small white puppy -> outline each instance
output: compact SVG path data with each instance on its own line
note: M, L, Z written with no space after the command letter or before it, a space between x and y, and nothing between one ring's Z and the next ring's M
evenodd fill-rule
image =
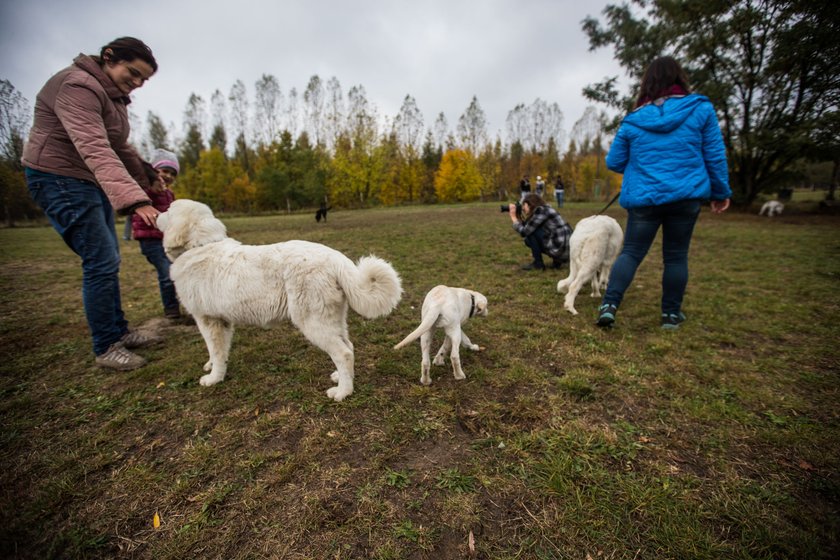
M784 204L776 200L770 200L763 204L760 210L759 215L765 215L765 214L769 217L777 216L781 214L784 209Z
M462 330L461 326L474 316L487 316L487 298L480 293L466 289L438 285L430 290L424 300L421 312L421 325L393 348L398 350L420 337L422 357L420 382L425 385L431 384L430 371L430 353L434 327L444 328L445 338L434 359L434 365L444 365L444 353L449 352L455 379L466 379L461 366L459 349L460 345L477 352L482 348L472 343Z
M573 315L579 314L574 307L575 298L585 283L591 281L591 297L600 297L601 291L606 289L611 267L619 254L623 243L623 232L617 221L609 216L598 215L582 219L575 227L570 240L570 272L568 277L558 282L556 290L560 293L567 289L563 307Z

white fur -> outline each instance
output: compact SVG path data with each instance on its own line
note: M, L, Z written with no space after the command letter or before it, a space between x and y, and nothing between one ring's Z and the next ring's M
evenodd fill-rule
M561 293L567 289L563 307L573 315L579 314L574 307L575 298L585 283L591 281L591 297L600 297L601 291L606 289L611 267L619 254L623 243L623 232L617 221L609 216L600 215L583 218L575 227L570 240L570 272L568 277L558 282L557 291Z
M354 348L348 336L347 321L348 304L363 317L373 318L389 314L400 300L402 291L400 278L389 263L373 256L362 257L356 265L341 253L323 245L302 241L294 241L258 246L249 246L227 237L225 227L205 204L183 199L173 202L168 211L159 216L157 224L164 234L164 249L173 261L170 271L181 303L195 319L207 346L209 359L203 370L210 372L200 378L200 385L209 386L224 380L235 324L266 326L289 318L311 343L329 354L336 367L330 378L338 384L327 391L327 395L336 401L342 400L353 392L354 368Z
M421 383L425 385L431 384L430 371L430 353L434 327L444 328L445 334L444 341L434 359L434 365L444 365L444 353L449 352L455 379L466 379L461 366L459 349L461 345L473 351L482 350L478 345L473 344L461 328L471 316L487 316L487 298L480 293L470 290L439 285L430 290L424 300L421 312L421 325L393 348L399 349L420 337L422 357L421 364Z
M777 216L781 214L784 209L784 204L776 200L770 200L763 204L760 210L759 215L765 215L765 214L769 217Z

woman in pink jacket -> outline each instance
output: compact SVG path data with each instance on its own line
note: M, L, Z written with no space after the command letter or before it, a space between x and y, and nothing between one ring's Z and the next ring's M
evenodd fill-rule
M129 351L157 341L129 330L121 307L119 277L120 254L114 221L114 210L123 215L134 215L150 226L154 226L158 215L143 187L149 186L140 157L128 142L130 128L127 107L130 93L144 84L158 69L151 49L138 39L124 36L102 47L99 56L78 55L70 66L51 77L37 95L34 120L22 157L29 191L68 246L82 259L83 279L83 302L98 366L120 370L130 370L145 365L145 359Z

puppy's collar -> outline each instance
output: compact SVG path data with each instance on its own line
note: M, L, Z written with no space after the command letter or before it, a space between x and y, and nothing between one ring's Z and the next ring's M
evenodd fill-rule
M475 299L474 294L470 294L471 300L471 306L469 314L469 318L472 318L474 314L475 308Z

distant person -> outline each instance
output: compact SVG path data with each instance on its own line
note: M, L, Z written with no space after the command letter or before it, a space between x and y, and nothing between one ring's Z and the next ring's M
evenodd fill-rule
M156 71L158 66L150 48L138 39L123 36L102 47L99 55L78 55L71 65L51 77L37 95L33 123L22 157L29 192L67 244L81 258L83 303L98 367L129 370L143 366L147 360L129 351L157 341L136 331L130 331L121 306L119 278L120 257L113 210L122 215L135 215L150 227L154 227L158 213L144 189L150 186L140 157L128 142L130 128L127 108L130 93L144 84Z
M131 219L134 237L140 244L141 252L156 269L160 294L166 318L174 322L186 322L186 318L182 315L174 284L170 278L169 270L171 263L164 250L163 243L163 234L157 227L151 226L135 215ZM156 149L152 158L151 168L154 174L150 179L151 185L146 191L152 202L153 207L163 214L176 198L171 188L180 170L178 158L173 152L163 149Z
M531 186L528 175L524 175L520 182L519 188L520 192L520 204L524 200L525 196L531 192Z
M552 268L561 268L569 259L569 239L572 233L572 229L556 210L547 205L543 199L535 194L527 194L521 204L522 208L522 216L517 215L516 204L509 204L509 211L513 229L523 237L526 246L532 251L532 262L521 267L524 270L546 270L542 254L548 254L553 260Z
M557 204L557 208L563 208L564 204L564 184L562 180L562 177L558 174L555 181L554 191L555 199Z
M607 289L599 310L598 325L604 327L612 326L625 292L661 227L664 270L662 277L661 327L676 330L686 317L681 308L688 279L688 253L694 227L704 201L710 199L713 213L723 213L729 206L731 195L725 149L714 108L707 97L691 93L686 74L676 60L670 57L659 57L652 62L643 76L635 110L624 118L606 158L607 168L623 175L620 203L628 212L623 249L612 268Z
M535 190L535 194L539 196L544 198L545 194L545 182L539 174L536 178Z

